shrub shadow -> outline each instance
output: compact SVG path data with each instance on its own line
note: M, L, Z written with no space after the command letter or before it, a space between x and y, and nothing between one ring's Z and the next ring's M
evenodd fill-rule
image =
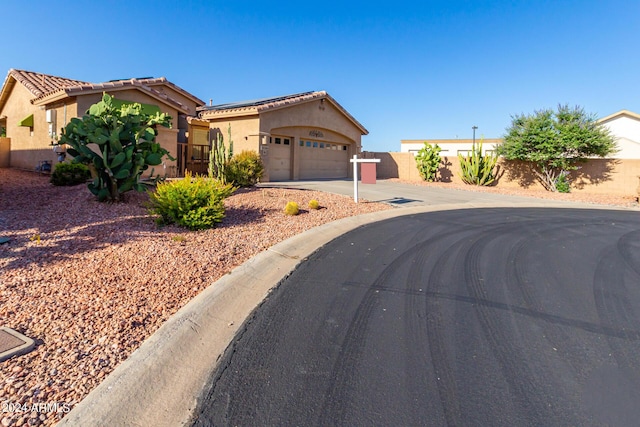
M590 185L596 185L612 179L613 172L617 165L621 163L621 161L616 159L591 159L580 165L577 170L571 172L570 177L572 186L578 189L582 189Z

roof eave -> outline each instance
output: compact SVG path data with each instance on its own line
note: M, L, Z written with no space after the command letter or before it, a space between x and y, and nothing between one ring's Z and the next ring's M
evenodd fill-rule
M621 116L627 116L634 119L640 120L640 114L638 114L628 110L621 110L612 114L597 120L597 123L602 124L603 124Z
M94 94L99 93L116 93L124 90L137 89L142 91L163 104L171 107L182 113L187 114L191 113L187 108L167 100L163 99L163 97L155 94L154 91L147 89L142 85L135 85L120 85L107 88L103 87L92 88L86 87L64 89L48 94L43 97L30 101L35 105L46 105L67 98Z
M16 83L16 79L9 73L6 78L3 84L2 88L0 92L0 111L2 111L11 91Z
M145 80L139 80L145 84L151 86L165 85L165 84L183 95L188 98L199 106L204 106L205 102L189 92L171 82L164 77L153 79L149 79L149 83L145 83Z
M331 96L325 91L318 91L303 99L296 100L293 102L288 103L284 102L276 105L264 105L256 107L259 113L270 111L275 111L323 99L327 99L337 109L355 125L360 131L362 135L368 135L368 130L359 122Z
M208 119L213 119L233 117L240 117L255 116L259 114L258 108L244 108L242 109L214 110L204 110L200 112L200 118L205 120Z
M48 94L40 98L33 99L30 101L33 105L38 106L42 106L50 104L70 97L66 90L62 89Z

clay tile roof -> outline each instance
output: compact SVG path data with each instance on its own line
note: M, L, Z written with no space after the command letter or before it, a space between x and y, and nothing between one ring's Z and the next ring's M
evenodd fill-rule
M285 105L307 99L312 95L321 92L305 92L296 94L274 97L251 100L208 106L200 107L199 110L204 111L217 111L241 109L254 108L261 110L267 109L271 107Z
M135 87L146 92L151 96L168 104L172 105L180 111L187 113L194 113L189 111L189 107L161 92L147 85L136 79L120 80L101 83L89 83L81 82L78 84L59 88L39 96L32 101L32 103L48 102L53 98L60 96L75 96L90 93L106 91L117 89L125 89L129 87Z
M9 72L9 76L13 77L17 81L24 85L35 97L39 97L47 93L55 91L66 87L89 84L87 82L39 73L22 70L11 69Z

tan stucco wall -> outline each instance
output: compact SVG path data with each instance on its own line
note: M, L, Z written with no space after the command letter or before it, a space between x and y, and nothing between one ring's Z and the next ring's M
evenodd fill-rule
M0 116L6 116L6 136L11 139L11 167L33 170L37 166L38 162L46 160L55 163L57 158L50 145L52 139L49 135L49 129L46 121L45 108L32 105L30 101L34 96L22 85L16 82L1 112ZM33 131L28 127L17 126L19 122L31 114L35 117Z
M314 100L294 105L291 107L268 111L261 114L260 130L264 132L268 132L272 129L304 126L310 128L317 128L323 130L329 130L336 134L343 135L348 141L355 142L358 147L360 146L361 136L360 130L339 110L326 100L321 104L320 100L316 99Z
M333 105L329 99L315 99L308 102L297 103L284 107L261 112L248 110L221 112L204 112L201 119L209 121L213 132L222 132L226 141L227 127L231 123L234 152L238 153L243 150L258 151L266 168L262 180L266 182L271 180L270 169L274 169L280 176L286 169L286 154L284 145L279 147L269 143L269 137L288 137L292 139L289 147L291 179L302 179L304 175L301 170L316 169L320 176L329 176L342 169L330 164L334 158L348 165L348 159L354 154L359 153L361 145L361 129L340 110ZM317 159L310 155L301 156L303 149L299 144L300 140L339 144L349 147L346 153L339 154L326 152ZM351 168L345 168L347 174L351 174Z
M117 91L111 92L107 91L107 93L117 99L140 103L156 105L160 108L161 112L168 114L172 117L172 129L178 129L178 111L152 97L145 94L137 90L130 90ZM102 93L96 93L76 97L77 109L80 113L80 116L84 115L90 106L98 102L102 99Z
M147 170L150 174L153 167L154 176L160 175L161 176L174 177L178 175L177 166L177 158L178 154L177 147L177 139L178 129L169 129L161 126L157 128L158 134L155 141L163 148L166 149L175 160L171 160L167 157L164 157L162 165L152 166Z
M634 159L620 159L616 160L600 159L593 159L582 165L580 169L571 173L572 191L599 194L635 195L639 183L638 178L640 174L640 160ZM369 158L378 158L382 161L378 164L377 175L378 179L393 178L398 178L410 181L421 181L415 162L414 154L394 152L390 153L372 152L365 152L362 157ZM499 163L502 173L496 185L500 187L524 187L534 189L543 189L526 165L519 162L507 162L500 159ZM439 170L438 181L450 182L462 184L458 157L445 157L447 166Z

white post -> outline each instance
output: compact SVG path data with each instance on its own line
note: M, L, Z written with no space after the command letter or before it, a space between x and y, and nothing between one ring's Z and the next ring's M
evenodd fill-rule
M353 176L354 178L354 202L358 204L358 171L357 167L358 163L380 163L381 159L358 159L356 154L350 161L354 166Z
M353 165L354 171L353 169L354 185L354 202L358 204L358 167L357 154L356 156L354 153L352 163L353 161Z

